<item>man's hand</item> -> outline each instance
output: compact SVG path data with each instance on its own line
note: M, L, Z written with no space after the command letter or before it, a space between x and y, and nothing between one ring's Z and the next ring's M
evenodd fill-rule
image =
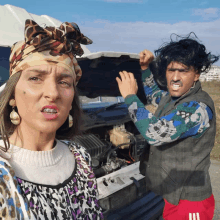
M146 70L147 69L149 64L153 61L154 57L153 53L147 50L143 50L145 51L140 52L139 57L140 55L140 65L142 70Z
M116 81L117 81L120 92L123 98L124 98L128 95L135 94L137 94L138 88L136 80L134 77L133 73L128 72L124 71L120 72L119 73L121 77L121 79L118 77L116 77Z

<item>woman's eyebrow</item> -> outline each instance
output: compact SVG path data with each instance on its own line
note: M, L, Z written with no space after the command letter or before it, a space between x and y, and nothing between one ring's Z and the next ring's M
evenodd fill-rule
M66 73L62 73L58 76L61 78L73 78L73 75L71 74Z
M27 72L31 72L40 73L38 74L44 75L48 74L48 72L44 70L34 69L32 69Z
M32 69L28 71L31 72L37 73L41 75L45 75L49 73L47 72L49 71L36 69ZM71 74L65 73L61 73L61 75L60 73L58 77L61 78L73 78L73 75Z

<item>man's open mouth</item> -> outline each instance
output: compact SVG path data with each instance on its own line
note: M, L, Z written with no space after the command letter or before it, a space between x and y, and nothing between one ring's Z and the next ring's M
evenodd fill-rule
M179 84L173 84L171 85L175 88L178 88L182 86Z
M180 88L181 86L182 88L182 82L178 81L180 82L171 82L171 84L172 88L176 90Z

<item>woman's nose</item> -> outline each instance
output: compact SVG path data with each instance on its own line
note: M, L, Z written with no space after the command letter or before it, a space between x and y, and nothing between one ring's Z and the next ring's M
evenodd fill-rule
M58 97L59 99L59 91L58 84L54 81L56 80L51 80L50 82L46 83L45 82L44 90L44 94L45 98L50 99L50 101L55 101Z

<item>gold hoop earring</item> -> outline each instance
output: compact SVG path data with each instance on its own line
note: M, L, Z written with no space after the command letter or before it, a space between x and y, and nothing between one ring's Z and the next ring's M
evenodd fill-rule
M73 117L69 114L68 118L69 120L69 128L73 126Z
M69 122L69 128L73 126L73 117L69 114L68 118ZM71 105L70 112L72 109L72 103Z
M16 100L12 99L9 101L9 105L12 106L12 113L11 111L10 116L11 122L15 125L19 125L20 123L20 117L17 112L16 112L14 108L15 108L15 101Z

